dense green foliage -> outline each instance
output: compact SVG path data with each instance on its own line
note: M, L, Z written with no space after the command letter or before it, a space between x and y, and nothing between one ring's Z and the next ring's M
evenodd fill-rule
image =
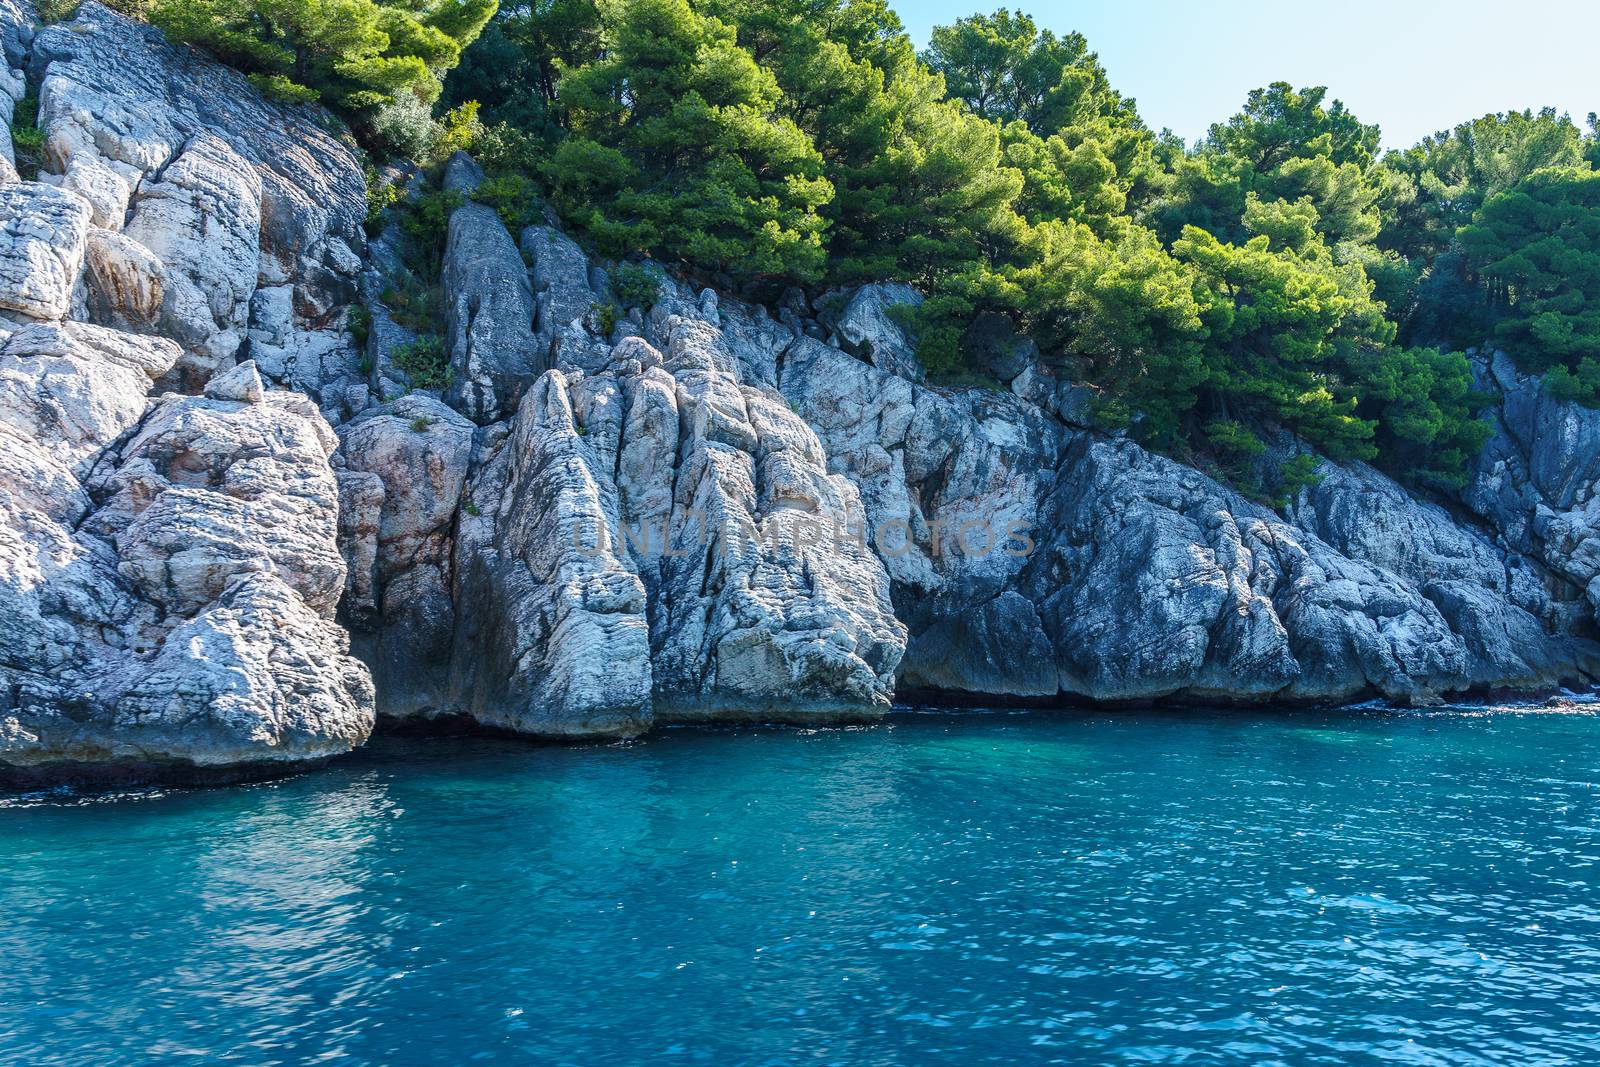
M251 73L253 79L267 94L296 102L323 101L354 115L386 145L413 152L428 148L429 107L440 95L443 75L458 63L462 53L496 12L497 0L440 0L383 4L377 0L153 0L142 8L144 15L173 39L196 44Z
M1461 230L1458 239L1494 313L1496 338L1525 366L1549 373L1552 387L1565 396L1600 406L1600 174L1586 165L1550 167L1538 170L1486 202L1473 223Z
M1204 462L1268 499L1306 483L1312 467L1280 430L1333 457L1371 458L1418 484L1456 486L1487 435L1464 349L1492 340L1566 397L1600 405L1600 129L1591 115L1587 133L1555 111L1491 114L1380 157L1380 134L1319 87L1269 84L1192 146L1149 129L1079 34L1043 31L1028 15L1004 9L937 28L920 56L885 0L532 0L494 12L494 0L153 0L151 19L238 62L280 96L308 91L359 113L378 139L433 155L469 145L491 174L477 195L516 229L553 207L596 252L619 261L642 255L760 300L867 280L907 280L927 295L921 310L897 310L931 372L951 382L982 377L978 339L999 320L1032 337L1055 370L1097 388L1099 418L1151 444ZM416 248L418 285L398 313L424 320L445 200L423 199L401 213ZM620 270L603 318L654 296L622 289L654 278Z
M760 298L791 284L830 286L871 279L909 280L928 296L920 311L898 311L930 370L953 381L968 377L972 324L1004 316L1064 372L1099 387L1099 416L1157 447L1210 457L1238 484L1268 492L1258 472L1279 428L1336 457L1373 458L1418 483L1455 486L1488 433L1463 348L1492 337L1567 396L1594 401L1600 382L1593 255L1593 165L1600 139L1552 112L1489 115L1379 159L1379 133L1318 87L1265 86L1192 147L1148 129L1079 34L1056 35L1009 9L938 27L919 57L884 0L548 0L503 11L449 84L449 101L482 100L488 131L477 148L491 168L537 182L568 222L606 256L651 255ZM1278 464L1278 488L1303 484L1310 472L1304 456Z

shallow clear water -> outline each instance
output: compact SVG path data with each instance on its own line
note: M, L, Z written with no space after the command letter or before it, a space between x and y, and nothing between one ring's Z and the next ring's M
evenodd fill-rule
M1600 718L1589 714L1106 714L905 716L883 727L835 730L669 731L642 743L570 748L475 740L389 741L319 773L265 785L89 798L54 795L0 801L0 1061L10 1063L560 1063L869 1064L1046 1062L1535 1064L1600 1063Z

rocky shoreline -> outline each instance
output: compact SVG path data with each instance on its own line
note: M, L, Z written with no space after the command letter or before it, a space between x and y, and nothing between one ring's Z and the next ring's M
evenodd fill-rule
M551 224L514 233L470 194L481 177L465 155L450 160L442 185L458 193L443 254L445 384L414 380L398 356L418 338L384 304L404 238L393 225L369 242L361 162L321 112L264 101L244 78L91 1L69 23L41 27L29 8L0 0L0 111L34 89L46 148L38 181L0 168L0 767L19 780L155 772L236 775L324 760L359 746L381 722L463 721L541 739L629 737L672 722L868 720L914 693L957 703L1435 702L1448 695L1590 686L1600 675L1600 412L1556 400L1496 352L1476 357L1497 430L1460 495L1424 501L1367 464L1322 462L1321 481L1274 510L1189 467L1090 425L1085 391L1018 337L995 333L988 389L930 385L890 309L917 294L882 284L763 308L663 275L657 298L605 322L595 309L618 299L605 271ZM650 530L701 531L685 546L641 541ZM899 540L830 533L895 531Z

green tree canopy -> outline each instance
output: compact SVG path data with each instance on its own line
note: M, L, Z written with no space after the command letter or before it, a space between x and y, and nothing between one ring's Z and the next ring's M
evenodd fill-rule
M1509 189L1489 199L1475 222L1460 231L1460 241L1471 268L1483 281L1492 307L1498 314L1495 336L1524 366L1542 371L1559 366L1574 372L1582 370L1584 360L1600 361L1600 175L1586 165L1553 167L1536 171Z
M565 125L557 97L563 71L599 58L601 18L595 0L537 0L501 8L446 82L446 100L451 106L477 100L485 123L506 123L543 142L559 137Z
M696 13L685 0L626 0L607 14L603 32L604 56L567 73L560 90L573 131L551 159L547 172L556 201L569 218L611 255L650 250L703 270L755 276L772 274L807 279L820 276L823 266L821 207L833 196L818 151L793 121L778 114L780 90L774 77L737 44L734 30L717 19Z
M378 107L408 96L429 104L441 94L440 76L458 63L463 48L473 42L496 9L497 0L436 0L432 3L397 5L365 0L153 0L145 15L173 39L199 45L250 72L261 75L280 94L313 97L354 112Z

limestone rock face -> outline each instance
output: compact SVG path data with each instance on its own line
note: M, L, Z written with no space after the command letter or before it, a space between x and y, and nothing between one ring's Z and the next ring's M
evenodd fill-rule
M524 388L548 366L548 359L537 354L533 332L534 304L528 273L516 245L493 209L471 201L456 208L450 216L441 283L447 296L447 346L454 380L446 396L452 406L479 424L495 421L511 413Z
M783 356L780 382L785 395L817 430L832 469L842 472L859 488L876 546L894 583L896 612L912 632L899 680L905 688L1048 696L1057 693L1056 673L1036 610L1023 597L1000 597L1008 587L1015 588L1029 559L1028 545L1043 538L1043 503L1053 487L1063 430L1036 408L1004 393L939 393L877 370L836 348L802 337Z
M673 377L679 432L668 531L693 543L686 556L663 553L658 566L661 603L652 633L658 715L691 719L712 708L724 715L783 718L809 712L858 717L886 709L906 636L890 604L888 576L864 539L865 516L859 495L848 479L827 473L825 454L817 437L779 394L740 384L735 357L707 322L673 317L662 324L663 374ZM660 508L655 477L623 481L624 518L653 516ZM662 427L666 420L646 416L644 421Z
M451 555L455 523L473 451L474 424L438 400L422 394L411 394L367 411L339 428L344 471L340 474L345 554L351 562L351 619L359 649L374 670L382 714L404 716L439 706L454 642L455 614L451 597Z
M104 229L90 229L86 245L84 280L93 320L137 332L151 332L158 323L164 302L164 264L152 251L123 234Z
M553 347L564 332L587 317L598 298L590 284L588 257L574 242L552 226L531 226L523 229L519 243L521 252L530 264L529 271L536 307L537 326L534 349L536 354L553 365Z
M1079 438L1064 453L1050 537L1035 565L1041 616L1057 650L1063 691L1106 699L1142 699L1178 693L1194 696L1267 697L1335 701L1376 693L1398 700L1427 700L1465 680L1466 652L1432 603L1394 575L1348 557L1195 471L1126 443Z
M81 272L90 222L90 206L82 197L34 181L0 185L0 307L40 320L60 320L70 311L72 293Z
M364 740L372 725L372 691L365 668L346 655L346 637L330 620L345 572L333 538L337 516L331 469L332 435L307 400L287 394L268 394L255 403L170 395L147 410L142 395L179 357L174 343L71 323L20 329L5 342L0 399L0 565L0 685L9 696L0 711L0 773L100 764L218 766L316 759L348 750Z
M195 378L201 381L239 350L248 321L249 303L256 287L261 223L262 182L257 172L223 140L206 132L192 137L154 181L146 180L124 229L126 236L150 251L163 265L161 329L195 355Z
M922 380L924 373L913 346L891 315L890 309L898 305L920 306L923 296L909 286L896 283L863 285L853 292L835 325L842 346L881 370L914 381Z
M899 681L902 690L1135 701L1165 697L1339 701L1374 695L1415 702L1477 687L1537 687L1594 676L1600 661L1584 627L1574 627L1570 599L1548 593L1552 572L1496 545L1363 465L1325 466L1326 480L1280 518L1193 470L1122 441L1106 440L1062 420L1055 389L1049 413L1019 393L1037 391L1037 372L1014 393L934 391L875 369L844 352L802 337L781 356L781 388L818 432L831 466L858 484L873 528L896 531L879 550L893 579L896 612L911 630Z
M184 346L173 382L197 390L212 373L252 354L266 376L308 392L341 396L355 376L356 359L337 320L338 310L353 299L364 245L365 184L356 155L327 129L313 109L265 101L242 75L194 50L171 45L153 28L126 18L90 0L67 22L40 28L29 43L27 67L39 86L39 125L45 137L43 180L85 206L83 223L104 232L91 240L85 281L86 313L102 325L166 335ZM289 333L269 346L250 337L252 300L258 285L283 287L292 313ZM59 301L42 306L38 317L61 317Z
M1547 685L1551 678L1575 678L1594 667L1598 650L1588 641L1572 635L1578 604L1550 594L1561 585L1540 561L1497 545L1475 528L1456 523L1440 506L1416 499L1387 477L1362 463L1323 463L1320 483L1299 494L1287 512L1293 521L1348 556L1374 564L1414 585L1438 610L1465 647L1469 684L1507 687Z
M525 397L510 432L466 491L482 513L463 515L455 548L458 614L455 703L478 720L536 734L637 733L656 721L860 719L886 710L906 637L890 603L887 573L860 537L865 515L849 480L827 473L820 442L776 392L742 384L722 333L708 322L671 315L656 325L664 353L638 337L617 345L610 364L596 375L550 371Z
M1541 563L1552 575L1586 597L1591 611L1600 617L1600 411L1550 397L1537 376L1520 373L1504 353L1479 354L1474 364L1481 388L1500 398L1494 410L1497 433L1482 453L1463 496L1466 506L1489 523L1510 549Z
M632 735L651 724L651 654L644 588L638 576L605 542L605 530L615 529L619 502L609 471L578 431L567 376L552 370L525 394L508 436L468 489L471 498L485 503L463 516L456 546L456 600L458 615L451 705L480 722L540 736Z
M20 438L48 446L55 458L77 475L86 475L103 448L144 416L151 381L167 370L180 354L176 344L162 339L133 337L82 322L32 324L12 332L0 345L0 420Z

